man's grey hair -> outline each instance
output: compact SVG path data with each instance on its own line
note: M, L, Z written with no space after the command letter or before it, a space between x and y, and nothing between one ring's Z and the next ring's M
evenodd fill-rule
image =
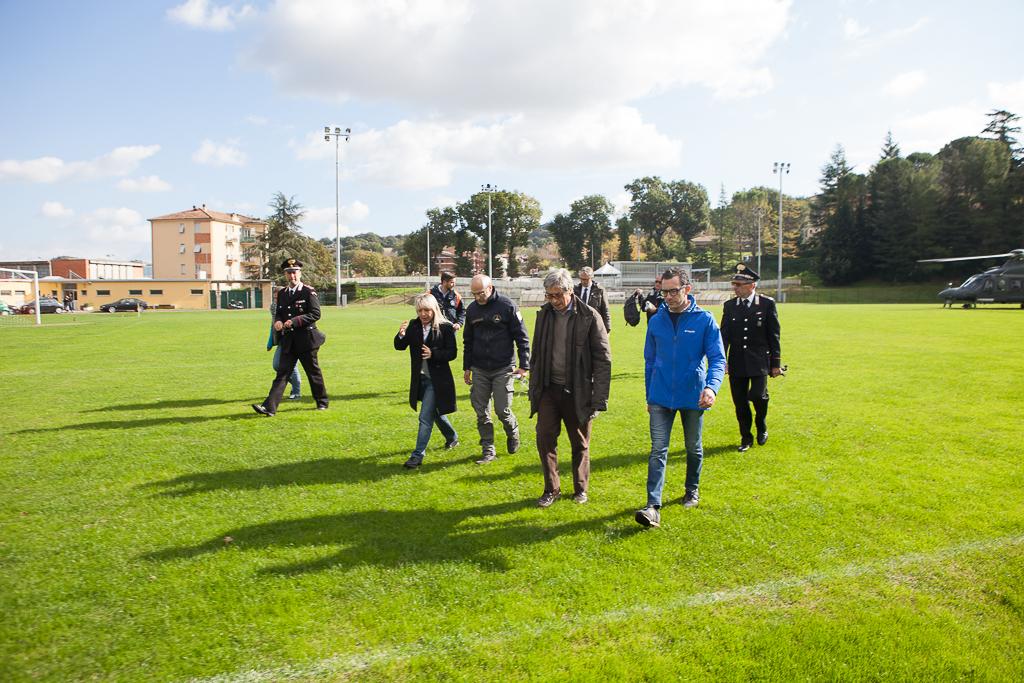
M581 268L579 272L581 275L585 273L592 278L594 273L594 269L590 266L586 266Z
M684 269L676 266L674 266L667 269L662 275L662 281L678 277L681 286L691 285L690 280Z
M565 268L560 268L547 274L543 282L545 290L556 286L565 291L571 291L573 288L573 282L570 273Z

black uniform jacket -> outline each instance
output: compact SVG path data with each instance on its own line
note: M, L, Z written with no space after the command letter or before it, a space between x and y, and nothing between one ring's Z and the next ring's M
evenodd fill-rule
M320 305L316 291L304 284L292 294L288 294L288 288L281 289L278 294L275 320L283 322L291 319L293 328L283 330L276 335L282 351L296 355L317 349L325 342L326 336L315 326L321 315Z
M724 303L720 329L726 352L729 374L739 377L767 376L771 369L781 367L780 325L775 302L771 297L755 294L753 303L749 310L739 299L733 298Z
M466 313L466 322L463 332L464 349L463 356L463 370L469 370L474 367L491 371L513 366L518 348L519 368L529 369L529 336L521 316L513 301L494 290L486 304L482 306L474 300L468 307Z
M603 288L591 279L589 299L586 303L591 307L597 310L603 320L607 332L611 329L610 315L608 307L606 294ZM582 285L578 283L574 287L574 295L579 299L582 295Z
M419 397L419 393L422 363L422 345L429 346L432 355L427 361L428 370L435 393L436 409L441 414L448 414L456 411L455 387L449 363L457 357L457 347L454 328L450 325L442 324L436 334L432 329L424 342L422 322L416 317L407 326L404 337L395 336L394 346L397 351L408 348L410 353L411 375L409 393L409 404L416 411Z

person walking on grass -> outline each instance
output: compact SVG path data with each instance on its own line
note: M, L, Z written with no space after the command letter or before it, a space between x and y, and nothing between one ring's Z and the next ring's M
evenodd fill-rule
M454 381L449 363L458 356L454 327L443 315L434 296L426 293L415 296L414 301L417 317L401 324L394 340L395 350L409 350L411 371L408 402L415 411L419 402L419 425L415 447L403 467L415 469L421 466L435 423L445 438L445 450L452 449L459 444L457 433L446 415L456 412L456 401Z
M532 416L537 414L536 441L544 477L544 491L536 505L547 508L561 495L557 455L558 438L564 422L572 453L573 501L582 504L587 503L590 467L589 446L593 421L598 413L607 409L611 372L611 356L605 322L594 307L586 305L573 291L571 276L567 270L559 269L548 274L544 281L546 302L537 313L532 346L529 394Z
M321 317L321 309L316 291L301 282L302 262L290 257L281 266L288 283L278 294L273 330L276 334L281 351L277 373L267 397L262 403L252 404L252 408L260 415L270 417L275 415L289 378L298 363L302 363L318 410L327 410L329 401L321 370L318 363L318 350L325 341L325 335L317 328L316 323Z
M662 275L660 293L665 299L649 321L644 350L646 399L650 422L651 450L649 455L647 485L647 505L635 513L635 520L644 527L660 527L660 513L669 445L674 419L679 414L683 425L687 464L683 508L695 508L699 502L699 486L703 457L702 432L704 412L713 405L724 376L725 358L719 328L711 314L697 306L688 277L682 269L673 266Z
M476 464L486 464L496 459L493 423L491 417L491 405L502 424L506 435L507 452L512 455L520 448L520 436L518 422L511 408L514 390L514 381L526 376L529 366L529 337L520 313L512 301L495 290L488 275L478 274L471 280L471 292L473 299L466 311L466 322L463 331L463 366L465 383L471 386L470 399L476 415L482 455ZM518 349L519 368L514 367Z
M272 362L272 367L275 372L275 376L280 366L281 350L274 327L277 306L276 302L272 302L270 306L271 320L269 335L267 342L267 349L269 352L272 348L275 350ZM301 379L298 366L297 364L293 369L289 378L289 382L291 389L289 396L289 400L297 400L301 398Z

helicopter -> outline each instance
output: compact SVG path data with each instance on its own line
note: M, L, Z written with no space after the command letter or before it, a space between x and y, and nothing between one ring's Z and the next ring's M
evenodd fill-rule
M998 258L1008 258L1003 264L971 276L957 287L951 282L947 288L938 293L938 297L944 301L944 307L952 307L954 303L962 303L962 308L974 308L979 303L1020 303L1020 307L1024 310L1024 247L1006 253L980 256L928 259L919 260L920 263L937 263Z

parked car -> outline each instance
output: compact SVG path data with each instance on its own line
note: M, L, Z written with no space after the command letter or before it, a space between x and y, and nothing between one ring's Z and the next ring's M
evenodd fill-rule
M144 310L150 307L144 300L137 298L123 298L112 302L101 304L98 307L100 311L111 313L115 312L134 311L141 309Z
M37 305L41 313L45 314L52 313L64 313L65 309L61 302L52 297L40 297L38 301L31 301L18 308L17 311L22 314L35 314Z
M14 308L9 306L4 302L0 300L0 315L10 315L16 312Z

